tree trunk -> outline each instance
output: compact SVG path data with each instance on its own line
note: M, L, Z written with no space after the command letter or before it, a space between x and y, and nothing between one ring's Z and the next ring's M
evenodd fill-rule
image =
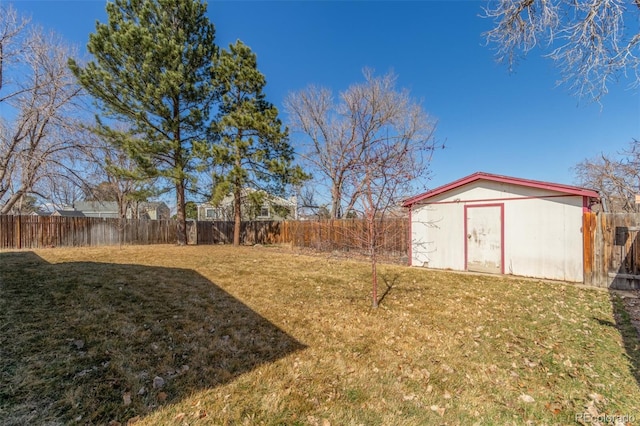
M14 206L20 199L24 193L22 190L20 190L12 195L7 202L0 210L0 215L5 215L9 213Z
M371 261L372 275L372 308L378 308L378 291L377 268L377 251L376 242L375 217L369 216L366 219L367 224L368 238L368 242Z
M180 111L180 99L177 95L173 101L173 121L177 123L174 135L174 142L177 144L173 158L175 162L174 167L178 169L179 174L176 183L177 211L176 217L177 221L177 245L182 246L187 245L186 224L186 211L185 188L185 178L181 175L185 170L185 164L183 148L183 142L181 138Z
M241 218L241 185L236 184L234 188L234 227L233 246L240 246Z
M372 308L378 308L379 301L378 300L378 292L377 269L377 260L375 250L373 248L371 256L372 278Z
M186 227L185 200L185 184L183 179L180 179L176 185L177 209L177 243L179 246L183 246L187 244Z
M340 189L338 185L334 184L331 189L331 210L330 215L332 219L339 219L341 215L340 208L341 200L341 196Z

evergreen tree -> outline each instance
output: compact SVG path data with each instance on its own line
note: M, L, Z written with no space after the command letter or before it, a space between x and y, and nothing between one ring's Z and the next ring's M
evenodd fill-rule
M207 5L197 0L116 0L107 4L108 23L96 23L96 30L89 38L88 49L94 59L83 67L72 60L69 65L83 87L95 98L107 118L115 118L130 125L129 132L120 131L121 137L110 138L134 160L137 167L146 177L160 177L170 181L176 192L178 228L178 245L186 244L185 195L189 185L195 182L194 145L205 138L206 129L209 125L210 110L216 97L213 62L217 59L218 50L214 43L215 28L206 16ZM119 132L101 121L102 133Z
M281 125L277 108L265 100L263 90L266 84L265 77L258 71L256 55L241 40L222 51L216 64L216 70L222 89L222 97L217 118L211 128L213 135L219 138L210 153L215 168L213 202L218 202L231 192L234 198L234 245L239 245L242 198L244 194L243 188L265 189L272 193L283 193L286 185L298 183L306 178L301 168L292 165L294 152L288 140L288 130ZM260 192L254 194L259 197Z
M186 207L186 218L188 219L197 220L198 218L198 208L197 204L193 201L187 201L185 205Z

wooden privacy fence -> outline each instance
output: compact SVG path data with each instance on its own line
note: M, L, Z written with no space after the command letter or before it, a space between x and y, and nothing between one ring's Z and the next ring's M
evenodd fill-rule
M324 251L342 250L366 250L367 244L365 223L361 220L322 220L318 221L259 221L241 222L241 243L246 244L279 244L288 243L298 247L312 248ZM378 245L380 252L391 255L407 255L409 243L409 225L407 219L386 219L382 224ZM211 222L201 221L197 223L197 244L208 244L231 243L233 239L234 222L217 221Z
M241 223L241 227L240 238L241 244L249 245L258 244L274 244L286 242L282 238L281 232L283 222L275 221L247 221ZM197 244L202 245L233 243L234 221L200 221L191 223L197 226Z
M24 216L0 216L0 248L20 249L74 246L93 246L127 244L176 244L177 221L168 221L104 218ZM363 220L324 220L322 221L250 221L241 223L241 243L250 245L257 244L291 244L298 247L312 248L325 251L367 250L366 228ZM409 245L408 222L405 218L385 220L381 226L378 246L381 253L394 256L403 256L407 254ZM234 222L187 221L188 240L190 244L209 244L232 243Z
M287 242L291 242L295 246L312 248L324 251L340 250L345 251L351 250L366 251L368 247L367 230L365 221L358 219L345 220L301 221L286 222L283 234ZM407 219L401 218L385 219L380 225L377 247L380 253L384 253L389 255L402 256L408 254L409 240L409 224Z
M617 289L640 289L640 214L614 213L585 213L583 217L584 259L584 283L593 286Z
M126 244L157 244L176 243L176 221L166 220L146 220L107 218L22 216L0 215L0 248L24 249L54 247L83 246L96 246Z

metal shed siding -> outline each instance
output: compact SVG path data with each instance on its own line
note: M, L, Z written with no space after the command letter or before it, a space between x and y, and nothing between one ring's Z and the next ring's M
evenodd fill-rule
M504 272L510 274L579 282L583 280L582 255L582 224L583 196L564 194L554 191L500 182L476 181L437 195L411 206L412 210L412 265L444 269L465 270L465 207L492 204L504 205L503 232Z
M459 255L465 251L463 238L464 232L463 224L464 224L463 210L457 204L429 204L413 210L411 227L412 233L412 265L444 269L464 270L464 257Z
M505 273L526 276L579 282L583 281L582 232L582 196L566 196L565 197L506 201L505 206Z

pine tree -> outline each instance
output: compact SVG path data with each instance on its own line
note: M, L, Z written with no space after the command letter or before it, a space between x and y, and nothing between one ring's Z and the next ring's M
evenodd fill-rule
M272 193L282 193L286 185L299 183L307 177L300 167L292 165L294 153L288 139L288 130L284 128L278 116L278 109L266 100L263 91L267 79L257 70L257 58L250 48L238 40L227 49L222 51L216 65L216 72L222 87L222 97L218 115L215 122L211 127L212 133L219 139L210 152L214 167L214 204L232 192L234 200L234 245L239 245L243 188L266 189Z
M195 181L195 162L194 145L204 140L210 120L210 111L216 98L215 70L212 66L219 52L214 42L215 28L206 16L207 5L196 0L116 0L107 4L108 23L96 23L96 31L89 36L88 50L93 56L93 60L83 66L71 60L69 65L81 84L96 100L106 118L124 121L130 125L130 131L115 139L135 162L138 169L148 177L160 177L170 181L176 192L178 230L178 245L186 244L185 195L189 185ZM103 131L117 131L108 128L107 120L101 120Z

